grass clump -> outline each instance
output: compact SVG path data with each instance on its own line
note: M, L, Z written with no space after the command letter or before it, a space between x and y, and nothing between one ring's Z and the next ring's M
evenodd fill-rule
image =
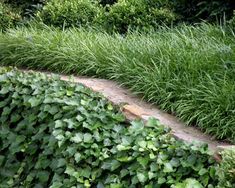
M219 139L227 139L235 143L235 118L234 114L235 100L234 70L235 54L234 35L225 31L224 29L218 26L206 25L195 27L182 26L174 29L169 29L163 28L154 33L145 34L135 33L129 33L125 37L118 35L109 35L105 33L73 29L62 32L56 29L51 29L37 30L32 28L28 29L13 30L7 34L1 34L0 41L0 65L9 65L40 70L47 70L61 73L93 76L103 78L113 79L126 86L136 93L142 95L144 99L158 105L162 109L175 114L183 120L189 125L196 125L206 132L214 136Z
M89 187L104 187L108 188L119 187L173 187L179 184L196 185L200 187L214 187L218 183L215 174L215 162L208 153L206 145L186 144L171 137L169 130L165 128L155 119L150 118L146 125L140 121L134 121L130 123L125 123L125 119L121 113L100 95L92 92L83 86L59 80L58 77L49 78L43 74L23 73L16 70L0 69L0 187L48 187L52 188Z

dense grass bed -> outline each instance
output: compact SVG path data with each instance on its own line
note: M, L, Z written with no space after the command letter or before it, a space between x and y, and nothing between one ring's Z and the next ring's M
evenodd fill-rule
M147 100L158 105L162 109L175 114L190 125L196 125L206 132L213 135L219 139L227 139L235 143L235 80L234 76L235 64L235 37L232 32L226 31L218 26L204 25L196 27L191 27L185 26L175 29L162 29L157 32L148 34L143 34L133 33L126 36L116 35L109 35L105 33L72 29L64 31L46 28L41 30L31 28L14 30L5 34L0 34L0 65L12 65L20 67L51 71L61 73L84 75L113 79L126 86L136 93L141 95Z

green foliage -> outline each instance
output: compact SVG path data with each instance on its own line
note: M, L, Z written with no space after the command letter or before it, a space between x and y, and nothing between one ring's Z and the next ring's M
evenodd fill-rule
M109 35L105 33L72 29L62 32L56 29L51 29L47 28L42 30L28 29L12 30L12 32L4 34L0 34L0 65L10 65L41 70L45 70L69 74L73 73L79 75L93 76L104 78L112 79L129 88L136 93L142 96L145 100L158 105L162 109L175 114L189 125L196 125L201 129L219 139L227 139L235 143L235 121L234 111L235 105L235 91L234 80L235 56L234 35L226 32L223 28L209 25L204 25L200 27L190 27L186 26L175 29L160 29L156 32L147 34L131 33L126 35L125 38L119 35Z
M182 16L182 21L197 22L202 20L208 20L213 21L221 19L224 20L224 16L228 19L232 16L232 12L235 8L234 1L232 0L171 0L170 3L174 9L176 13Z
M129 126L124 123L124 117L104 98L81 85L62 81L55 77L49 78L43 74L25 73L0 69L0 170L0 187L45 187L58 188L62 187L69 188L73 186L84 187L143 187L168 187L191 177L191 182L197 182L206 187L212 187L218 182L215 178L215 167L214 162L208 154L206 145L186 144L171 137L169 130L160 125L156 119L150 118L146 125L140 121L133 121Z
M4 2L10 4L18 6L25 6L25 7L29 5L38 4L46 4L44 3L48 0L3 0Z
M163 3L159 0L156 1L152 0L148 1L142 0L135 1L137 0L119 0L117 3L113 2L85 0L75 0L71 1L67 0L66 1L58 0L51 0L38 14L38 16L45 24L60 27L83 26L98 27L104 30L113 32L116 31L121 33L125 33L129 29L146 29L155 28L160 25L170 25L176 18L175 14L166 6L166 3ZM104 8L97 3L98 2L106 7ZM111 7L110 4L114 4Z
M176 18L175 14L169 9L165 7L161 6L155 6L159 4L144 0L119 0L118 2L108 8L108 11L103 14L102 13L98 19L99 22L104 24L107 29L112 31L116 31L121 33L125 33L128 29L138 29L136 28L144 29L155 28L160 25L170 25Z
M235 29L235 9L234 12L233 16L231 20L229 20L229 24L234 31Z
M190 22L188 23L200 22L201 20L218 21L222 21L231 19L235 6L232 0L171 0L102 0L44 0L2 0L3 2L21 10L21 16L25 18L30 18L35 15L35 12L39 12L45 7L41 14L42 19L46 24L61 27L65 24L66 27L88 25L91 27L97 27L97 21L100 28L103 28L109 31L118 31L122 33L127 31L129 29L149 29L158 27L160 25L169 25L173 22ZM98 20L96 20L96 16L98 16ZM103 5L100 8L99 5Z
M119 0L98 0L101 5L106 6L111 5L117 2Z
M219 165L218 169L216 170L219 178L219 183L218 188L234 188L235 186L235 147L231 147L233 148L227 149L221 152L222 157L222 161Z
M180 183L178 183L174 186L172 187L175 188L203 188L202 184L200 184L197 180L193 179L186 179L184 182Z
M39 15L37 15L44 23L48 25L52 25L58 27L64 27L79 26L77 27L90 25L92 23L99 12L101 8L98 6L97 2L90 0L52 0L45 6L44 6L42 11L37 14Z
M13 27L18 23L16 22L20 21L20 15L12 10L10 7L0 2L0 30L4 30L3 31L9 28Z
M44 4L45 5L47 1L48 0L2 0L6 3L12 6L13 7L18 8L22 10L22 16L26 17L30 17L35 15L33 14L37 11L41 10Z

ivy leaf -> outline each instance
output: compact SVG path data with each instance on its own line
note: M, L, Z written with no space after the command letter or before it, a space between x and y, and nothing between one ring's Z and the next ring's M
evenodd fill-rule
M147 122L146 125L146 126L156 128L158 126L160 126L160 121L155 118L151 117L150 117Z
M82 122L85 118L80 115L77 115L76 118L79 122Z
M163 177L159 177L158 180L158 184L161 185L166 182L166 179Z
M214 178L216 174L216 170L215 167L211 167L209 171L210 176L213 178Z
M111 167L111 171L113 171L120 167L121 165L121 163L120 162L116 160L112 160Z
M192 154L189 156L188 155L187 161L188 165L193 166L195 164L196 160L196 156Z
M147 157L138 157L137 160L143 167L146 167L149 161L149 158Z
M143 140L141 141L139 141L138 144L141 148L146 148L147 144L147 142Z
M71 119L64 119L64 122L66 122L69 129L70 129L74 128L74 124L75 124L73 120Z
M150 169L152 172L156 172L158 170L158 166L157 163L153 162L150 164Z
M118 152L119 151L123 151L131 149L131 147L129 146L121 145L117 145Z
M110 160L112 161L108 161L104 162L102 166L100 167L103 169L104 169L108 170L113 171L120 167L121 163L119 161L115 160Z
M123 126L119 125L115 125L113 128L114 131L118 133L119 133L123 130Z
M49 172L45 171L40 171L37 173L37 177L38 177L40 182L47 182L49 178Z
M91 174L91 169L87 167L88 168L85 168L80 171L81 175L82 176L86 178L89 178Z
M53 184L48 188L60 188L64 185L60 182L53 182Z
M136 134L140 133L142 133L140 132L144 129L144 125L143 122L139 121L135 121L131 122L131 125L129 129L130 133L138 133Z
M63 126L63 122L60 120L56 120L55 123L55 128L62 128Z
M158 175L150 171L149 173L148 171L148 176L150 180L156 177Z
M171 163L165 163L164 166L163 172L167 173L174 172L175 171L172 166Z
M70 140L75 143L81 143L83 140L83 134L81 133L76 133L75 136L71 137L71 139Z
M11 120L9 120L13 123L14 123L20 120L21 118L22 117L18 114L15 114L11 116Z
M148 178L144 173L142 173L138 172L137 175L138 180L142 183L146 182Z
M179 159L175 158L172 158L170 162L170 163L173 167L177 167L181 164L180 163Z
M80 102L81 102L81 105L86 106L88 105L88 102L82 99Z
M81 154L80 153L76 153L74 157L75 157L75 160L78 164L81 160Z
M85 184L84 182L85 187L90 187L91 185L89 181L90 180L85 180Z
M9 92L9 88L7 87L2 87L0 91L0 94L4 94L3 95L8 93Z
M74 155L75 155L75 154L77 151L78 150L74 147L72 147L68 146L66 150L66 151L70 157Z
M122 169L120 173L120 174L122 178L129 174L129 171L126 169Z
M72 96L74 92L71 90L66 90L66 95L68 96Z
M84 137L84 142L87 143L92 143L92 135L88 133L85 133L83 137Z
M48 112L52 115L55 115L59 110L57 106L52 106L49 110Z
M66 160L62 158L60 158L59 160L58 158L58 162L57 166L58 168L62 167L66 165Z
M204 168L201 168L199 172L197 173L202 176L207 173L208 173L208 170Z
M188 188L203 188L203 187L197 180L189 178L190 179L186 179L184 182L180 183L177 183L177 184L172 187L174 188L183 188L181 187Z
M63 173L69 174L67 175L73 176L73 175L75 172L74 168L70 167L72 166L67 166L65 172Z
M107 109L111 111L113 110L113 108L112 104L108 104Z

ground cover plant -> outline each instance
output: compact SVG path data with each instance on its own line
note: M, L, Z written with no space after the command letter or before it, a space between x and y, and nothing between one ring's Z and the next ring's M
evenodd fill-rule
M21 19L20 14L16 11L15 11L10 7L6 5L1 2L0 3L0 31L4 31L10 28L15 26Z
M189 125L195 125L203 130L219 139L228 139L235 144L235 118L234 113L235 100L234 71L235 55L234 34L218 26L206 25L195 27L184 26L174 29L161 28L157 32L146 34L134 33L130 33L125 36L115 35L109 35L105 33L73 29L62 32L56 29L51 29L47 28L40 30L32 28L23 28L19 30L13 30L9 33L0 35L0 65L9 65L40 70L47 70L62 73L92 76L104 78L113 79L126 86L136 93L141 95L144 99L158 105L160 108L172 113L179 117Z
M219 182L218 187L221 188L231 188L235 187L235 147L231 147L221 152L221 154L223 159L220 165L217 169L216 171L217 171Z
M116 108L100 95L93 92L81 85L62 81L57 77L48 77L43 74L25 73L14 70L0 68L0 75L0 187L34 187L69 188L74 186L79 187L108 187L112 188L131 187L168 187L177 188L182 186L200 188L205 187L212 188L217 186L216 165L208 153L206 145L187 144L176 140L170 135L170 130L159 124L158 120L150 118L146 124L137 120L130 123L125 122L125 118Z

